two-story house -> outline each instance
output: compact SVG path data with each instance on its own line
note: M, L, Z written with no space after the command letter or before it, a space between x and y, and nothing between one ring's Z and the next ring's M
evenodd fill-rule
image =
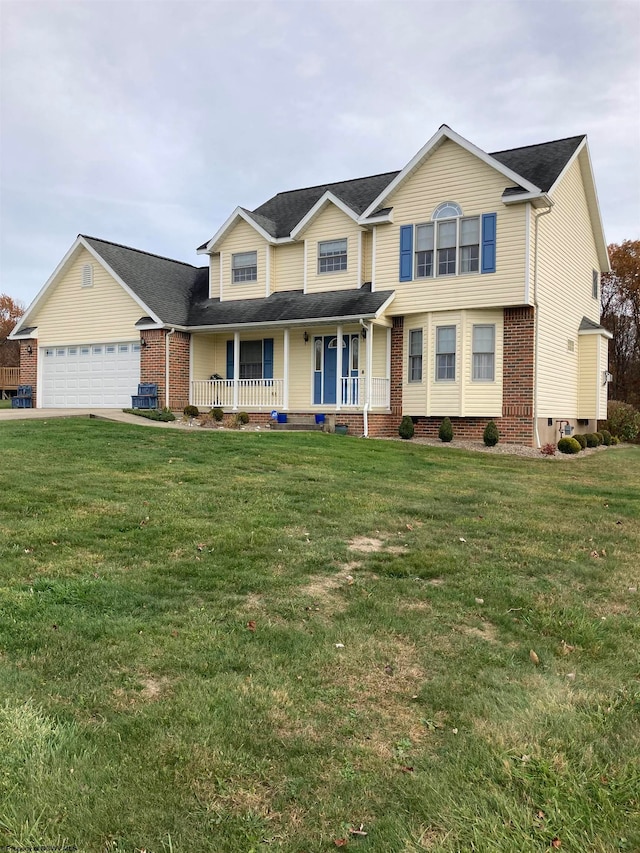
M580 136L488 154L443 125L401 171L279 193L251 212L239 206L200 249L209 266L200 268L87 236L79 236L11 335L21 341L21 383L35 386L38 407L127 406L139 380L159 384L161 404L180 410L189 401L202 409L219 406L228 411L246 410L254 421L267 421L273 412L333 414L363 435L395 435L402 414L413 416L417 434L435 435L444 415L452 419L456 436L480 437L488 420L495 420L505 441L535 444L556 441L565 427L592 432L597 419L606 417L608 332L600 326L599 276L609 265L586 137Z

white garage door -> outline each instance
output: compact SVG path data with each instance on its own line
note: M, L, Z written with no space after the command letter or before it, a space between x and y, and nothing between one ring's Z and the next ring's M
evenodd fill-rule
M140 343L131 341L114 343L41 348L42 378L42 406L52 408L81 407L127 408L131 406L131 396L137 394L140 372Z

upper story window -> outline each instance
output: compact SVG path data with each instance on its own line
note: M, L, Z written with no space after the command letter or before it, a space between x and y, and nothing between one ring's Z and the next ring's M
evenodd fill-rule
M232 282L235 283L257 280L257 251L237 253L232 255Z
M415 225L404 225L400 227L400 281L439 276L450 276L463 274L496 272L496 213L485 214L481 216L463 217L461 208L453 202L446 202L434 210L431 222Z
M345 239L318 242L318 274L333 272L342 271L347 269L347 239Z
M82 287L91 287L93 284L93 265L89 263L83 265L82 270Z

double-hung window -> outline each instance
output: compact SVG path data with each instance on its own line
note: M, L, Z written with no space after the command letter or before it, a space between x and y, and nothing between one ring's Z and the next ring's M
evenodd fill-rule
M473 381L494 381L495 375L495 325L473 325L472 344L473 352L472 375Z
M257 251L237 253L232 255L232 279L233 283L237 283L257 280Z
M422 382L423 353L423 333L422 329L414 329L409 331L408 371L408 376L409 382Z
M480 246L479 233L479 217L475 217L460 220L460 273L470 273L479 271L479 250Z
M455 381L456 346L456 326L439 326L436 330L436 373L435 377L437 381Z
M438 222L437 235L437 275L441 276L446 275L455 275L456 271L456 262L457 220L447 220L449 221Z
M415 278L433 277L434 226L434 224L424 224L416 226L416 261Z
M263 343L261 339L256 341L240 341L240 352L239 379L261 379L263 375Z
M347 270L347 238L343 239L319 242L318 247L318 273L320 274Z

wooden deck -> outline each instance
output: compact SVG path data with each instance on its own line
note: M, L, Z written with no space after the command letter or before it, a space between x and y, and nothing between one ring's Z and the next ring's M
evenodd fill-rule
M8 396L7 391L15 391L18 389L19 381L19 367L0 367L0 399L6 399Z

